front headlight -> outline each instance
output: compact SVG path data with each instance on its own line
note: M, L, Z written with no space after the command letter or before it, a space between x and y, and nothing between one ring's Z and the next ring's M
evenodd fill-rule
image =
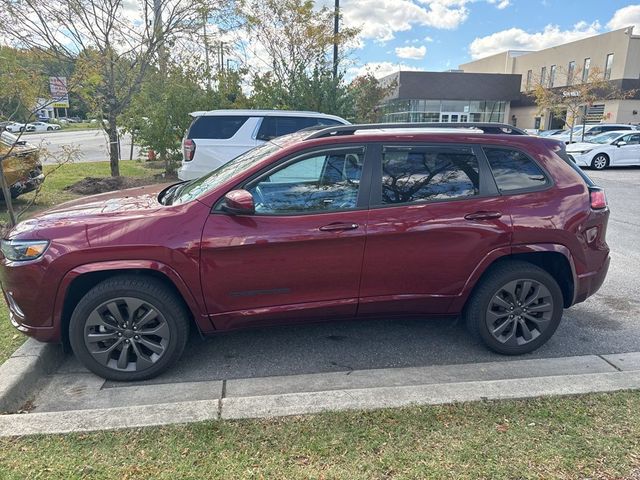
M45 240L8 240L2 239L0 242L0 247L3 254L9 261L23 261L34 260L40 257L46 250L50 242Z
M581 150L577 150L569 153L582 155L588 153L592 150L593 150L591 147L590 149Z

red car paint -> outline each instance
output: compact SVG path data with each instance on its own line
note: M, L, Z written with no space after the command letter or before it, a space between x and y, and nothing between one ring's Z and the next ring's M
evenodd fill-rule
M59 342L66 334L66 325L78 296L99 279L123 270L158 276L171 283L182 297L200 331L205 334L248 326L383 314L459 314L478 279L494 261L505 257L534 255L538 252L555 252L567 259L565 307L585 299L600 287L608 269L609 251L605 238L609 209L591 210L588 187L575 170L559 157L559 143L529 136L431 133L417 134L367 133L356 135L293 141L190 202L163 206L157 199L164 186L148 187L94 196L63 204L19 224L9 234L7 239L46 239L52 242L42 257L34 261L12 262L3 257L0 274L3 291L24 314L11 307L11 320L19 330L42 341ZM318 147L340 145L378 145L382 143L445 144L510 147L526 153L544 169L553 182L547 188L534 192L392 206L372 206L346 211L284 216L233 215L213 209L229 191L250 177L289 156ZM597 226L597 237L588 242L584 232Z

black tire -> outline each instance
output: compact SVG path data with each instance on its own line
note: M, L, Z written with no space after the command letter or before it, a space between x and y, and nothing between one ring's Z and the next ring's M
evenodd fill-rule
M489 348L498 353L508 355L518 355L532 352L544 344L553 334L560 323L563 311L563 297L561 289L553 277L543 269L524 261L508 261L492 267L482 278L469 299L463 314L468 329L472 336L481 341ZM520 289L516 286L514 292L516 310L511 313L512 307L505 308L503 313L497 301L503 298L504 287L521 284ZM544 298L537 298L535 304L529 308L517 306L517 298L524 292L525 299L522 303L538 295L541 290L545 292L545 303L540 303ZM494 335L489 326L495 327L494 332L500 330L509 321L511 326L504 329L505 335ZM546 308L545 313L532 313L533 309ZM526 340L525 330L531 338ZM508 336L508 341L502 341ZM529 288L521 286L526 284ZM535 317L536 321L530 322ZM509 337L512 332L513 338Z
M82 364L96 374L109 380L124 381L138 381L155 377L173 365L182 355L188 338L189 326L188 312L180 298L162 282L154 278L129 275L120 275L103 281L90 290L78 303L73 312L69 326L69 339L73 351ZM152 332L141 327L136 337L142 340L134 340L135 323L147 317L153 318L144 325L152 324L151 328L162 332L161 337L142 332ZM122 323L128 325L127 329L121 329L115 315L110 314L112 305L116 305L119 319L128 318ZM124 356L127 363L126 368L120 368L114 356ZM136 307L131 313L127 301L141 303L141 307ZM100 335L111 337L103 343L93 339ZM149 349L148 345L157 348L163 347L161 353ZM127 350L124 354L125 342ZM104 359L101 363L97 358Z
M50 131L54 130L53 127L47 127L47 131Z
M591 163L591 168L597 170L602 170L608 167L609 165L609 158L606 154L602 153L598 153L600 154L595 155Z

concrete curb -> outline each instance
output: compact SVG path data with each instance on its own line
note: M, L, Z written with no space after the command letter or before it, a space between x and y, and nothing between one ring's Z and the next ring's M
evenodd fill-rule
M258 418L318 413L322 412L359 409L363 410L414 405L429 405L469 401L516 399L555 395L567 395L640 389L640 370L559 376L407 386L276 394L250 397L239 397L158 404L154 405L5 415L0 415L0 437L39 434L53 434L163 425L221 419Z
M62 345L42 343L30 338L8 359L0 366L0 412L15 412L27 401L37 388L43 377L57 368L64 357Z

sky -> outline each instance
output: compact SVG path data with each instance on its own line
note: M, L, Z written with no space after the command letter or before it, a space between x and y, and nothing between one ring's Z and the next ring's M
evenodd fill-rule
M350 77L369 71L380 77L398 70L417 70L440 71L458 68L460 64L506 50L537 50L635 24L635 33L640 36L640 2L613 0L341 0L343 23L361 28L357 46L353 51L346 69ZM333 7L333 0L323 0L318 3Z

